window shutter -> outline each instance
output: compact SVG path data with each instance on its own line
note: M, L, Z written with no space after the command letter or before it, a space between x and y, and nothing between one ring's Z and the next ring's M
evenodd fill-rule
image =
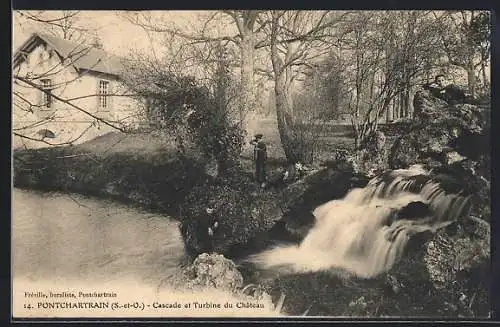
M41 88L39 89L35 89L35 90L38 95L38 102L37 102L40 109L43 106L44 94L42 90L43 88L43 86L41 82L39 82L38 85Z
M100 109L100 80L98 79L96 79L96 92L95 90L96 98L96 111L99 111Z
M113 88L113 84L110 80L108 83L107 90L108 95L107 100L108 110L111 111L113 107L113 101L114 97L113 96L114 92Z
M51 79L41 79L39 85L39 89L37 89L39 96L39 101L40 109L45 110L52 110L54 105L54 100L52 96L51 95L53 88L53 83ZM51 93L49 94L48 94L44 91L48 91Z

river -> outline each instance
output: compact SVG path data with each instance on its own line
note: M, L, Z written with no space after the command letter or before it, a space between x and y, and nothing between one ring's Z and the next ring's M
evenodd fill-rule
M12 235L13 312L15 317L132 317L199 316L248 316L272 314L271 302L265 310L253 311L247 308L214 310L203 308L158 308L157 305L187 305L193 302L223 304L227 302L235 303L240 300L222 292L182 291L170 289L163 284L167 277L180 272L180 267L184 259L184 248L177 221L170 218L107 200L92 198L77 194L48 193L29 190L13 189ZM54 301L104 301L101 297L80 297L80 293L116 293L116 297L103 299L142 306L142 308L121 308L116 310L88 308L82 309L58 308L50 307ZM50 293L60 293L63 297L54 299L50 297ZM75 293L76 298L71 298L70 293Z
M244 311L237 307L242 298L219 291L176 289L166 281L168 277L179 273L185 254L177 222L171 218L110 201L75 194L47 193L15 189L13 193L12 252L14 312L21 316L77 316L83 312L70 310L54 311L47 307L52 299L37 294L63 293L64 301L71 297L64 294L73 294L100 292L116 293L121 303L143 306L140 310L128 310L124 306L120 312L87 310L82 313L86 316L236 316L277 315L269 297L262 309ZM468 212L470 197L457 194L448 194L418 166L408 170L397 170L371 180L365 188L352 190L343 198L330 201L314 209L315 224L300 244L282 244L252 255L237 264L250 263L256 275L255 283L290 280L291 284L285 291L292 295L302 283L297 283L298 278L309 278L310 274L326 272L340 277L336 281L328 280L321 282L327 288L330 284L338 293L341 287L348 293L362 291L371 285L344 287L338 283L346 274L368 279L376 278L389 271L401 258L411 235L443 228ZM418 220L411 216L410 206L425 206L429 210ZM178 305L187 310L153 307L155 303L162 303L166 306ZM187 305L197 302L206 303L208 307L195 310ZM234 306L214 310L213 305L230 304ZM301 300L291 297L292 304ZM339 301L349 303L347 298Z
M94 199L75 194L47 193L15 189L13 193L12 248L13 277L25 277L30 279L63 278L112 280L127 277L136 278L145 283L152 284L157 283L167 274L175 272L185 253L177 222L168 217L150 213L110 201Z

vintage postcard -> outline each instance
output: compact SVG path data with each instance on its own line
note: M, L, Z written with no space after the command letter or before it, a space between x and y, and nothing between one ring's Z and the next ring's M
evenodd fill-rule
M198 11L73 11L13 10L12 87L12 145L13 167L12 225L12 318L139 318L260 317L301 318L305 317L483 319L490 317L490 206L491 12L478 10L222 10Z

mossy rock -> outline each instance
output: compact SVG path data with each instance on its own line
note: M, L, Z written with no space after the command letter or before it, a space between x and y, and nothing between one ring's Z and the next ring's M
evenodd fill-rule
M180 229L182 234L187 252L192 256L196 256L204 252L215 252L228 255L234 247L243 246L258 235L271 229L276 218L280 214L279 207L272 193L261 190L253 191L251 186L245 187L243 183L239 188L225 182L207 183L193 188L181 206L182 208L180 219L181 223Z

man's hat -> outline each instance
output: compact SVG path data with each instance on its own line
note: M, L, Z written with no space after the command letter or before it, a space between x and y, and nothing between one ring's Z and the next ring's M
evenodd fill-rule
M260 134L255 134L255 138L262 138L263 136L263 134L259 133Z

